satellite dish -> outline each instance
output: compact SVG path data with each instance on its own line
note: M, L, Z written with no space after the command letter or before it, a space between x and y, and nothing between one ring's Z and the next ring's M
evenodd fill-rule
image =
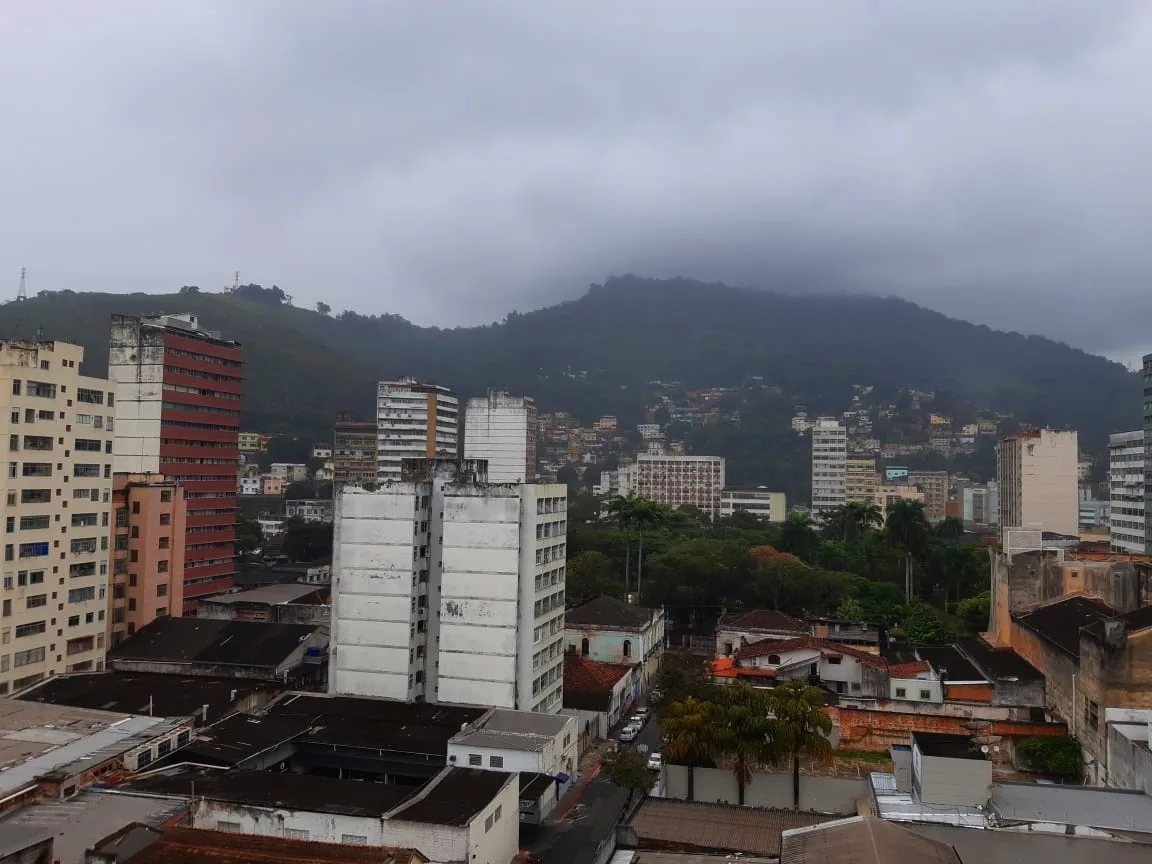
M988 745L981 745L980 749L982 753L986 754L990 751Z

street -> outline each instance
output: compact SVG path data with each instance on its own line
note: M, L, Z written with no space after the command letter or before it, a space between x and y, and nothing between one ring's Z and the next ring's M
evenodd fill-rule
M536 829L523 829L522 835L526 848L534 855L539 855L545 864L587 864L592 861L600 844L614 829L627 803L629 792L612 785L605 773L601 772L587 783L580 782L559 802L547 821ZM661 735L658 720L653 716L633 744L624 746L646 745L650 752L659 752ZM614 729L611 737L618 738L619 729ZM590 766L589 773L596 769Z

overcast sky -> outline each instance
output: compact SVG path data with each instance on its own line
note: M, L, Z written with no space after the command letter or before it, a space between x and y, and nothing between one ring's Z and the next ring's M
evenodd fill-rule
M1128 357L1152 345L1152 8L1147 0L845 0L838 2L755 0L359 0L185 0L7 0L0 9L0 295L14 295L20 267L28 267L30 289L162 291L188 283L215 290L233 279L281 285L302 306L323 299L337 309L396 313L430 325L479 324L577 295L609 274L680 275L802 291L862 290L902 296L968 320L1061 338L1083 348Z

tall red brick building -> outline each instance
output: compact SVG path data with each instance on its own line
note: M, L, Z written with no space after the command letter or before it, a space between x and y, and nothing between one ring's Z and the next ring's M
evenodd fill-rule
M113 315L109 354L109 381L115 387L116 411L113 469L116 474L156 474L178 482L184 491L187 508L184 553L183 613L194 614L197 598L232 589L236 566L235 533L243 358L242 345L200 328L197 316L185 314L150 317Z

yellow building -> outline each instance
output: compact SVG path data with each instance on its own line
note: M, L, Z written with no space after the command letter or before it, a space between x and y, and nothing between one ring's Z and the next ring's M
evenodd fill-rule
M924 493L915 487L907 485L878 485L875 490L873 500L885 516L890 508L899 500L908 500L923 503L925 498Z
M240 452L256 452L260 451L261 437L260 433L254 432L238 432L239 448Z
M846 500L850 503L872 503L878 483L878 478L874 457L865 458L850 458L846 460Z

